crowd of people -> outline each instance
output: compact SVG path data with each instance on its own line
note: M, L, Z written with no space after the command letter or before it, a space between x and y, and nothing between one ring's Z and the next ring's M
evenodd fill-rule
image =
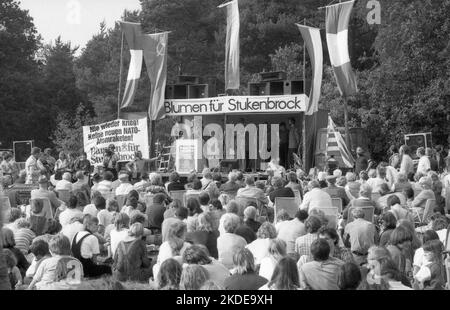
M267 180L259 180L240 171L231 171L226 178L207 168L200 173L191 173L185 181L177 172L171 172L166 183L158 172L147 173L142 155L136 154L137 160L121 167L112 147L106 155L103 169L93 169L83 152L79 157L61 152L57 161L50 154L51 150L34 148L22 171L13 161L11 154L5 152L0 166L2 184L0 204L9 203L10 208L4 213L0 257L0 289L88 289L227 290L436 290L446 289L450 185L450 157L420 148L416 152L420 159L416 168L406 146L402 146L399 152L393 147L389 158L375 166L370 164L360 148L355 169L345 173L336 166L320 173L286 170L274 160L269 167ZM292 197L299 206L294 217L275 204L277 198ZM34 186L28 204L23 204L18 197L14 184L29 184ZM326 210L338 209L334 218Z

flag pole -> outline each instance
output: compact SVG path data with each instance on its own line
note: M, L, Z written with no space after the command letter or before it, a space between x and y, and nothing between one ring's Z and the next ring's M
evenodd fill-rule
M123 60L123 56L124 38L124 33L122 30L121 44L120 61L119 78L118 97L117 115L117 119L120 119L120 102L121 96L122 78L122 74Z
M306 161L306 112L304 112L303 115L302 137L302 148L303 154L301 154L303 163L303 169L305 169ZM304 39L303 40L303 94L307 93L306 92L306 43ZM306 25L306 18L304 18L304 25Z

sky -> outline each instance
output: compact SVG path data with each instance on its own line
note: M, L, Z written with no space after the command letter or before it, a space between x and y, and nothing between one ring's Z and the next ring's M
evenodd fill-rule
M43 38L43 43L48 43L52 40L55 40L60 34L63 41L72 41L72 46L79 45L80 47L77 53L79 55L81 50L92 37L99 32L101 22L105 20L108 28L114 26L115 21L119 20L124 10L137 10L141 8L139 0L20 0L20 7L29 11L30 16L33 17L36 28Z

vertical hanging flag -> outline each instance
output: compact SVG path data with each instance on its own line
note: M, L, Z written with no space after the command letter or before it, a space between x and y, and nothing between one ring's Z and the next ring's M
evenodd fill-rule
M168 32L162 32L164 33L149 34L143 35L143 43L144 57L148 73L151 83L151 90L150 103L148 112L151 120L156 120L164 117L164 100L166 83L167 73L167 52Z
M140 23L121 22L120 21L122 30L124 34L129 47L131 56L128 74L127 81L125 88L124 94L121 105L121 108L124 108L132 106L138 85L139 77L140 79L143 58L142 41L142 32Z
M240 48L239 45L239 38L240 20L239 15L238 0L235 0L219 6L219 8L226 6L227 8L227 27L226 40L225 63L225 89L239 89L240 84L239 61Z
M351 12L354 4L354 0L329 6L326 7L326 37L330 59L341 95L345 97L356 94L357 90L356 78L351 66L348 47L348 28Z
M340 157L342 160L342 162L346 167L351 168L354 166L355 161L348 148L342 136L336 127L331 117L329 115L328 120L328 132L326 154L327 157L334 155L336 160L341 162Z
M311 62L313 70L312 75L312 84L310 92L309 101L306 112L305 111L306 115L311 115L318 111L318 105L320 97L322 80L323 70L323 51L321 38L320 33L320 29L306 26L298 24L296 24L305 42Z

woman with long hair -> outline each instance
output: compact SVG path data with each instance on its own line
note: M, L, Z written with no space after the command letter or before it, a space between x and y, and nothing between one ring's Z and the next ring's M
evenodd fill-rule
M181 257L183 253L190 245L189 243L185 242L186 228L186 224L182 222L174 222L169 228L167 239L160 247L156 263L153 267L153 275L155 279L158 274L161 264L166 260L170 258L174 258L181 262Z
M269 283L260 288L260 290L300 290L299 276L297 268L296 263L292 258L288 257L283 257L276 265Z
M198 265L189 265L184 267L181 275L180 286L180 290L199 290L208 279L208 274L206 270L202 266Z
M423 264L419 271L414 275L414 286L416 289L433 290L443 290L445 286L445 274L444 263L442 258L442 254L444 247L440 240L432 240L427 242L423 245L424 259L428 262L425 264Z
M179 290L180 280L181 280L182 268L181 264L176 260L171 258L164 261L161 265L160 270L158 274L157 281L157 285L159 290Z
M187 233L186 237L186 241L195 244L200 244L206 246L210 255L216 259L218 258L217 245L217 239L219 236L219 231L213 229L213 222L210 212L203 212L198 215L197 219L197 223L195 231Z
M278 239L271 239L269 245L268 252L268 256L262 259L259 271L259 275L269 280L272 278L272 275L277 264L280 260L286 256L286 244L284 240Z

